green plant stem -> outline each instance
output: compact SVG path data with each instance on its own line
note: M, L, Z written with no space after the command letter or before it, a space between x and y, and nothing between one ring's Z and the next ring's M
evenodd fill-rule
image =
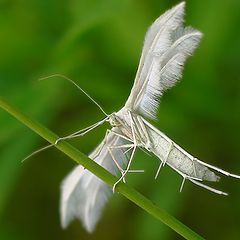
M165 211L154 204L148 199L133 188L128 185L123 183L119 183L116 188L116 191L120 193L134 203L147 212L151 215L158 219L171 228L176 232L182 236L187 239L205 239L199 235L189 228L172 216ZM57 148L79 164L80 164L90 171L109 185L113 186L118 179L102 167L93 161L85 155L68 143L64 141L60 141L56 146ZM56 142L59 137L55 134L40 124L19 111L14 107L8 103L2 98L0 98L0 107L16 118L18 120L42 137L52 144Z

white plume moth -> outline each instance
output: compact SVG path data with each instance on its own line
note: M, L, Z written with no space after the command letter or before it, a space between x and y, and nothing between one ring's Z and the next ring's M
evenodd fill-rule
M96 127L108 121L112 127L106 134L103 140L99 145L89 156L93 160L112 173L116 175L121 174L121 176L112 189L90 172L79 165L64 179L61 190L61 221L64 228L75 218L81 220L87 231L92 232L99 218L103 207L109 197L113 192L117 183L121 181L125 181L124 177L129 172L136 148L140 148L155 155L159 159L160 163L156 176L156 178L161 167L167 165L180 174L183 178L181 190L185 180L188 180L215 193L227 195L225 193L204 184L203 181L218 181L219 177L213 172L218 172L230 177L240 178L240 176L232 174L209 164L202 162L188 153L163 133L146 120L145 117L152 119L156 117L156 113L159 103L159 99L164 91L172 87L181 77L183 66L185 61L193 52L197 46L201 38L202 34L198 31L190 27L183 27L183 19L185 3L182 2L159 17L151 26L146 35L141 57L134 84L129 97L123 108L116 112L109 115L105 113L101 107L90 97L100 108L106 116L103 120L89 127L65 137L59 139L56 143L63 139L68 139L82 136Z

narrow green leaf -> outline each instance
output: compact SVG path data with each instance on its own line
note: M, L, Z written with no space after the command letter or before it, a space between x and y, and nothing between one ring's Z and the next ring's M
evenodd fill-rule
M148 199L131 187L124 183L120 183L115 190L120 193L134 203L154 217L158 219L178 233L187 239L203 239L202 237L189 228L172 216L154 204ZM62 140L56 147L72 159L86 168L112 187L117 180L118 179L78 150L68 143ZM2 98L0 98L0 107L6 111L32 130L52 144L58 139L58 136L37 122L31 119L27 116L19 111L14 107L9 104Z

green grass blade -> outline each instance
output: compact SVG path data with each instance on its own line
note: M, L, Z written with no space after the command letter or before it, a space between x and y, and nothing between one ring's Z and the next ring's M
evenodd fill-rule
M182 236L187 239L204 239L202 237L189 228L172 216L154 204L148 199L144 196L131 187L124 183L120 183L115 190L120 193L134 203L147 212L151 215L158 219ZM98 177L111 186L117 181L117 178L111 174L106 170L68 143L64 141L60 141L56 146L57 148L79 164L83 165L86 168ZM54 143L59 137L55 134L40 124L19 111L8 103L2 98L0 98L0 107L16 118L18 120L31 129L50 143Z

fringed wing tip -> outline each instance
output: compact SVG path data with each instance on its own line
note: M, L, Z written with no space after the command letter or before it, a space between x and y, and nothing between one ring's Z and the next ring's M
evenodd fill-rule
M83 166L79 165L64 178L60 186L61 191L60 195L60 208L61 228L66 229L70 223L75 217L75 211L76 213L75 204L73 201L75 199L71 199L71 197L74 193L75 192L80 180L83 176L84 168Z
M142 114L147 117L151 119L155 119L157 110L159 105L159 100L163 93L163 92L172 87L181 79L184 64L187 58L192 55L202 37L202 33L201 32L190 27L182 28L184 27L180 27L172 33L173 45L161 56L153 58L152 63L151 70L149 74L148 84L146 87L145 94L142 96L139 109Z
M73 214L71 210L70 212L69 205L72 204L67 202L69 201L65 198L65 194L66 188L64 186L64 181L61 186L61 190L60 205L60 215L61 227L64 229L66 229L70 223L74 218L74 214Z
M63 180L61 187L61 199L60 206L61 224L64 229L69 225L72 220L77 219L81 221L84 228L90 233L94 231L96 225L100 218L105 204L112 193L111 188L105 183L97 177L90 172L79 165ZM119 145L123 144L122 140L121 140L111 132L108 136L108 140L105 144L104 140L89 156L92 159L113 174L118 170L108 151L108 147L110 144ZM120 166L124 165L124 161L126 157L122 151L115 149L112 153L118 160Z
M72 209L72 211L69 211L68 207L66 202L62 202L61 205L61 212L60 216L61 220L61 228L65 230L74 219L78 219L82 224L85 229L88 233L92 233L94 231L96 224L97 223L91 224L89 224L83 221L80 216L77 216L76 211L77 213L77 209Z
M95 231L96 223L95 223L90 225L84 224L83 225L84 227L88 233L93 233L94 229Z
M61 225L62 229L66 229L73 218L74 217L67 217L66 211L66 207L61 205L64 203L61 203L60 216Z
M185 12L185 8L186 4L185 1L183 1L173 7L169 10L167 11L175 11L173 10L177 11L182 12L183 16Z
M185 5L186 5L185 1L183 1L181 2L174 7L179 8L180 8L184 10L185 9Z

